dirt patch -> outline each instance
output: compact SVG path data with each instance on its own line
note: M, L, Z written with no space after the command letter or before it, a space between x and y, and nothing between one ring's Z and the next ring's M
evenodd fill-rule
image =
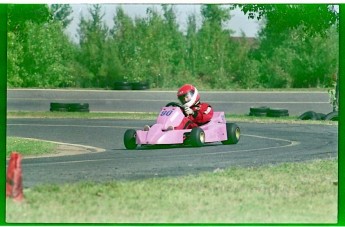
M49 157L56 157L61 156L76 155L90 153L101 152L105 150L103 149L92 147L79 145L69 144L62 144L58 143L54 153L38 155L30 156L26 156L24 157L25 159L30 158Z
M95 151L91 151L89 148L77 146L63 144L59 144L56 149L56 155L72 155L88 153L93 152Z

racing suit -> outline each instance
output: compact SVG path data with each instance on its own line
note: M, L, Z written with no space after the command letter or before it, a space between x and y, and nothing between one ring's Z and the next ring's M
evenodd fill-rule
M207 123L210 121L213 115L213 109L210 105L206 103L201 103L199 102L194 105L190 107L194 112L194 113L195 114L186 116L182 121L179 126L175 127L175 129L191 129Z

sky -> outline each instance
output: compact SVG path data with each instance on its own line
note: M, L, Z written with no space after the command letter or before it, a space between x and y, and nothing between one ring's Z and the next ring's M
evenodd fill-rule
M260 27L258 20L249 19L239 10L232 10L231 13L231 19L227 27L235 31L234 36L241 36L241 32L243 31L247 37L255 37ZM179 23L181 31L185 31L188 15L195 13L197 19L201 19L200 12L200 4L181 4L175 5L176 10L177 22ZM72 15L74 19L68 27L67 30L68 34L76 41L78 40L77 34L77 30L80 19L81 14L86 18L88 18L89 14L87 9L92 5L82 4L70 4L73 10L73 14ZM146 8L154 6L157 10L161 10L160 4L121 4L121 5L127 15L131 16L132 18L137 17L146 17ZM120 5L120 4L102 4L103 11L105 14L104 19L107 25L111 28L113 25L113 19L115 12L116 7Z

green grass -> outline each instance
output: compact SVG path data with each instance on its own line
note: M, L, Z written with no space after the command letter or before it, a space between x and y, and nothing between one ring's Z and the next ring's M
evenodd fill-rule
M20 153L21 155L26 156L31 156L45 154L51 154L55 153L57 145L57 144L52 143L38 140L28 139L16 137L7 137L6 140L6 157L9 157L11 152L15 151Z
M10 199L6 199L6 222L11 223L208 223L337 223L338 163L337 159L330 159L301 163L289 163L273 166L268 166L244 168L239 167L215 171L194 176L187 176L171 178L157 178L145 180L129 181L116 181L103 183L85 182L61 185L41 185L24 190L24 202L17 203ZM66 113L44 112L18 112L8 114L8 119L17 117L24 118L94 118L155 120L157 113ZM47 142L8 137L6 151L8 156L10 151L19 151L24 155L46 154L48 152L55 152L55 145ZM234 122L291 123L322 124L337 124L337 122L311 121L299 121L295 117L273 118L232 115L226 115L227 120Z
M244 168L233 168L206 173L195 176L187 176L172 178L156 178L147 180L127 181L116 181L104 183L81 182L76 184L54 185L42 185L24 191L25 200L21 204L8 199L6 205L6 221L10 223L135 223L294 223L337 223L337 159L331 159L327 160L319 160L303 163L289 163L272 166L268 166Z
M125 119L144 120L148 120L155 119L159 113L155 112L100 112L28 112L20 111L18 112L8 112L7 114L7 118L68 118L91 119Z

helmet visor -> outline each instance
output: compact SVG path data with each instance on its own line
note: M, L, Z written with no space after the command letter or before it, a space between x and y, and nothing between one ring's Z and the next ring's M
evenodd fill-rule
M190 101L191 100L194 93L194 91L189 91L189 92L183 95L178 96L179 101L183 104L184 104Z

